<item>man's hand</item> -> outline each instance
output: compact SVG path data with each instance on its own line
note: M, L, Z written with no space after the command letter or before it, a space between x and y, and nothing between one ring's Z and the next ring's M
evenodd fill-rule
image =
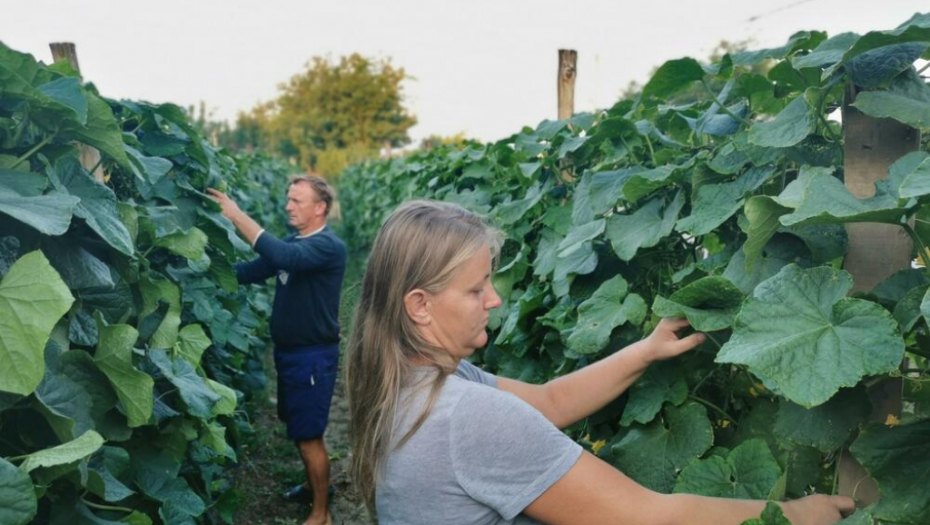
M242 213L236 202L231 199L227 194L213 188L209 188L205 191L210 195L212 199L220 205L222 215L230 220L234 221L236 216Z
M212 188L208 188L207 191L212 199L220 205L221 209L222 215L230 220L250 244L254 246L257 238L263 230L258 224L239 208L237 204L227 194Z
M646 354L650 362L670 359L694 348L704 341L706 337L704 333L695 333L681 339L676 332L691 325L686 319L663 318L652 332L644 341L647 348Z

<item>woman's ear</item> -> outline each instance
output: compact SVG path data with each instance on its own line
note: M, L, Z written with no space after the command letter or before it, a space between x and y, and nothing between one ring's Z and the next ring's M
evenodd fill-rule
M431 318L428 306L429 295L421 289L416 289L407 293L404 297L404 302L407 315L418 325L425 326L430 324Z

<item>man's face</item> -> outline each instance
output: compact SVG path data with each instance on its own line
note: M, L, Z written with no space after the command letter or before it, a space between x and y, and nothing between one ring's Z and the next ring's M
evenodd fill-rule
M303 182L299 182L291 185L288 191L286 210L289 216L289 224L299 231L302 231L310 225L318 222L322 222L326 209L326 204L319 197L310 184Z

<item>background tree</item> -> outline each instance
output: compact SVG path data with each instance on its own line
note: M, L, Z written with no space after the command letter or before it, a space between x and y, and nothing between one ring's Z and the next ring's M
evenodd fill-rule
M274 152L307 169L332 177L338 174L346 165L376 156L382 147L396 148L410 143L408 131L417 121L403 105L402 81L409 78L403 68L394 68L387 59L376 60L353 54L335 62L319 57L312 58L304 71L279 86L280 95L274 100L259 105L250 112L239 114L235 128L223 140L225 146L235 149L263 148Z

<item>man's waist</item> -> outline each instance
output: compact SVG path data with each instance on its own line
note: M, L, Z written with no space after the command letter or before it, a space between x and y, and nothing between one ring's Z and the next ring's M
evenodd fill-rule
M334 342L318 343L307 345L283 345L275 344L275 352L292 353L304 353L329 350L334 347L338 347L338 340Z

